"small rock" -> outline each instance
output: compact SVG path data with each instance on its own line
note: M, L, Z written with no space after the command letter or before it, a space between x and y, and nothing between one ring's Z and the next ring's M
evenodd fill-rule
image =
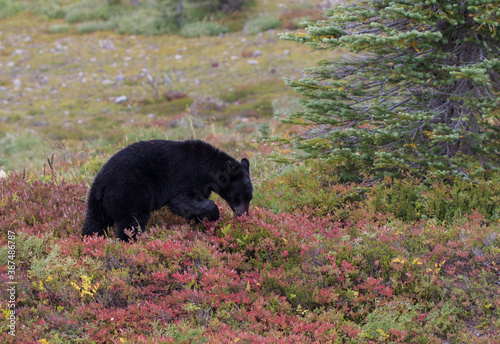
M32 126L37 127L43 127L47 126L47 122L45 121L37 121L38 122L34 122L32 125Z
M19 91L21 88L21 81L18 79L14 79L13 81L14 87L14 89L15 91Z
M106 79L102 82L103 85L107 85L114 84L114 82L112 80Z
M123 95L124 96L120 96L116 98L114 102L117 104L124 102L128 100L127 96Z
M249 60L248 59L247 64L252 65L259 65L259 62L256 60Z
M21 49L17 49L13 51L12 54L13 55L21 55L25 54L25 50Z
M291 55L291 52L289 50L285 50L284 53L285 56Z
M109 40L99 40L99 46L103 49L105 49L114 50L115 48L113 41Z
M262 55L262 51L258 50L254 52L253 55L254 59L256 57L258 57Z
M176 55L173 57L177 60L180 60L184 57L181 55Z

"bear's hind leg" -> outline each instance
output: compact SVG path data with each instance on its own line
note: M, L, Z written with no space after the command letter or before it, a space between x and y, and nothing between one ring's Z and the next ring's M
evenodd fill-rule
M129 241L130 239L135 240L136 238L136 233L144 230L148 222L150 215L148 212L147 214L143 214L134 216L130 218L122 219L118 220L116 226L116 237L123 241ZM132 232L130 233L126 233L125 230L126 229Z
M103 236L107 228L113 226L114 221L105 214L100 205L96 205L90 201L89 202L86 217L81 233L83 237L86 236L93 236L96 232L98 236Z

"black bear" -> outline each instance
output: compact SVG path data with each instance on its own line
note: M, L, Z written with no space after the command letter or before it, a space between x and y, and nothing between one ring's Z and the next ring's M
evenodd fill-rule
M132 239L137 229L144 229L152 212L166 205L173 213L188 219L216 221L219 217L219 210L216 204L209 198L212 191L220 195L229 205L237 217L248 212L253 190L249 172L249 162L245 157L239 162L224 152L203 141L195 140L181 141L159 140L135 142L113 155L96 176L89 193L86 217L82 232L83 236L95 234L103 235L106 229L116 224L116 237L127 242L129 236L123 229L132 229Z

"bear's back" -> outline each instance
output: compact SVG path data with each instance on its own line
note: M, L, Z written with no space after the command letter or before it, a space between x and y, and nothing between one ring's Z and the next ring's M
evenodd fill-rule
M195 140L180 141L162 140L137 141L119 151L107 161L95 179L104 179L108 181L112 179L120 179L119 183L137 183L139 178L147 180L154 184L162 180L168 179L172 184L183 179L195 177L200 178L204 183L209 172L222 168L227 160L235 160L224 152L203 141Z

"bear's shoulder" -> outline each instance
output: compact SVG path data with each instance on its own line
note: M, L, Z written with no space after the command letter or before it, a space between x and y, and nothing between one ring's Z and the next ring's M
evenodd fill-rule
M186 153L195 155L200 157L201 160L209 160L215 163L220 163L224 164L228 160L236 160L223 151L204 141L198 140L187 140L185 141L181 141L181 145Z

